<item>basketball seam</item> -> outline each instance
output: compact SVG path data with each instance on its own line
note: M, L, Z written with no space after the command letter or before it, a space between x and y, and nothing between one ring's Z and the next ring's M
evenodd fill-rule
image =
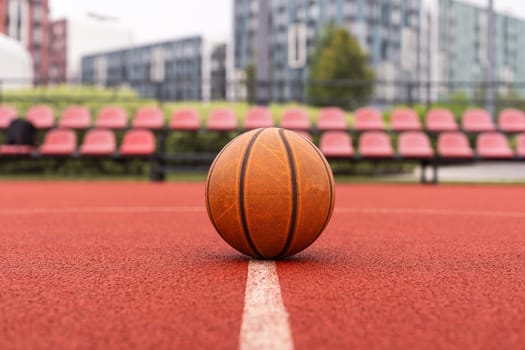
M290 226L284 248L282 250L277 256L279 258L284 256L289 249L291 245L293 237L297 222L298 200L298 196L297 173L295 165L295 161L290 144L284 133L284 129L280 129L279 134L285 147L290 168L292 191L292 209Z
M334 197L333 193L334 183L333 184L331 173L328 167L327 163L324 159L324 157L317 147L312 143L310 141L306 140L308 143L314 150L317 153L321 160L325 169L330 184L329 209L326 218L323 225L320 230L315 236L315 239L311 242L313 243L320 235L326 227L332 215L333 210L333 206L332 204Z
M215 169L216 164L217 164L219 159L225 151L232 143L233 142L229 142L218 154L214 161L213 162L210 168L206 185L206 189L205 193L207 210L208 211L208 215L212 224L223 240L227 241L223 235L218 228L218 226L215 221L212 215L211 214L211 207L209 199L210 198L209 193L210 184L213 172Z
M246 171L247 165L251 152L256 140L265 129L261 129L253 136L249 143L242 162L241 167L240 179L239 194L239 204L243 233L248 243L254 254L258 258L264 258L257 249L250 235L248 227L245 209L245 185Z

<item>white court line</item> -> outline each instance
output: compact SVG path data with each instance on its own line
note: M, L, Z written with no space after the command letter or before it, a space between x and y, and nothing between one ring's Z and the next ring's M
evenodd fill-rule
M275 261L265 261L251 260L248 265L248 274L246 286L244 308L240 337L240 349L243 350L290 350L294 348L289 321L289 317L283 303Z
M37 208L0 208L0 215L21 215L44 214L64 214L87 213L160 213L164 212L183 213L189 213L204 212L207 210L202 206L174 206L154 207L110 206L108 207L80 207L58 208L47 208L43 207ZM429 209L409 208L335 208L335 213L350 214L361 214L376 215L380 214L389 215L420 215L443 216L484 216L495 217L518 218L525 218L525 212L505 211L464 210Z

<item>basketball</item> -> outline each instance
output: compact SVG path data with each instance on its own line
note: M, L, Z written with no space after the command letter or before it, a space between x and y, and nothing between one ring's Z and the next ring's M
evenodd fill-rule
M206 204L209 217L216 230L228 244L243 254L260 259L278 259L297 254L309 246L318 238L329 222L333 211L335 196L333 176L329 164L315 145L304 137L294 132L278 128L265 128L251 131L238 136L222 149L210 167L206 183Z

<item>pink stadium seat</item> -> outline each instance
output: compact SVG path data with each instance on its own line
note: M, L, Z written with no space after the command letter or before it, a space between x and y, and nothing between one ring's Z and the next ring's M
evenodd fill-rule
M26 114L26 119L32 123L35 128L40 129L49 129L53 127L55 122L54 117L54 113L51 107L44 105L34 106L29 109Z
M200 119L199 115L196 110L189 108L184 108L175 111L172 115L169 126L171 130L191 131L195 131L199 130L200 126Z
M392 130L397 131L416 131L421 130L421 124L418 117L417 113L413 110L408 108L401 108L394 110L391 114L390 122Z
M237 123L237 119L234 112L232 110L225 108L220 108L212 111L209 116L207 123L207 129L213 131L232 131L236 130L238 125Z
M0 155L26 155L31 154L34 150L34 148L30 146L22 145L0 145Z
M128 131L124 136L122 144L120 148L120 154L124 156L150 156L155 152L156 144L155 138L153 134L150 130L143 130L137 129Z
M116 150L116 141L114 133L112 131L103 129L95 129L89 131L86 135L83 142L79 152L83 155L103 156L112 155Z
M142 107L137 111L133 120L132 125L135 128L149 129L156 130L162 129L164 125L164 119L162 111L156 107Z
M303 131L307 131L311 129L311 122L307 113L304 109L298 108L291 108L286 110L285 110L283 114L281 119L280 126L285 129L297 131L299 130Z
M525 114L521 110L515 109L505 109L500 113L499 118L499 127L502 131L507 132L525 132Z
M264 107L252 107L248 112L244 124L244 129L249 130L260 128L265 128L274 126L274 122L273 118L269 109Z
M510 159L514 157L513 152L509 146L507 138L502 134L495 132L488 132L479 135L477 139L477 143L476 147L478 155L483 158L494 159Z
M439 135L438 142L438 153L440 157L445 158L460 158L469 159L474 157L474 153L470 146L466 135L460 132L446 132Z
M378 131L370 131L362 134L359 140L359 152L362 157L367 158L389 158L394 156L394 151L389 137L386 133Z
M383 130L385 129L382 116L380 112L374 108L366 107L359 109L355 111L354 120L354 126L355 130L363 131L364 130Z
M516 147L516 153L519 157L524 158L525 158L525 133L522 133L524 134L520 134L517 138Z
M411 132L405 132L400 135L398 142L398 151L400 155L404 158L416 158L421 159L428 158L432 158L434 154L429 138L425 133L417 131Z
M40 148L40 153L43 155L70 155L74 153L76 149L76 135L73 130L65 129L53 129L46 134L45 139L43 144Z
M17 116L17 112L15 108L11 106L7 106L3 105L5 106L0 106L0 129L7 129L7 128L13 119L14 120Z
M348 123L344 111L339 108L324 108L321 109L317 123L317 127L320 131L339 130L348 130Z
M454 131L458 130L458 126L454 118L454 116L449 110L445 109L433 109L427 112L426 119L426 130L433 132L437 132Z
M495 125L494 125L488 112L482 109L469 109L463 114L462 121L462 126L465 131L470 132L476 132L491 131L495 130Z
M88 129L91 125L91 116L89 111L86 107L80 106L72 106L64 110L62 117L59 123L59 128L76 129Z
M295 132L301 136L305 138L311 142L313 142L312 135L307 131L296 130L293 132Z
M119 107L104 107L100 112L94 127L100 128L113 129L126 129L128 122L128 117L126 112L123 108Z
M320 141L320 150L326 157L331 158L343 158L352 157L354 154L354 152L350 135L346 132L342 131L329 131L322 134Z

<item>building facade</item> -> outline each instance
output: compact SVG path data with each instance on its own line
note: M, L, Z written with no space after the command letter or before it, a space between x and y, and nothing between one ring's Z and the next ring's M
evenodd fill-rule
M82 83L99 85L107 87L127 85L137 90L141 96L160 98L164 100L208 100L212 98L225 99L224 94L218 94L226 88L212 83L212 76L218 77L225 64L222 60L221 49L208 43L200 36L193 37L138 46L106 52L87 55L82 58Z
M112 19L107 19L101 16L96 16L92 15L87 17L62 19L50 22L50 46L49 81L53 83L80 82L81 78L81 60L82 56L91 53L131 46L133 39L131 30L120 25Z
M290 82L306 81L308 74L308 64L315 47L316 39L322 35L324 29L330 23L346 28L359 42L368 55L370 64L374 69L379 80L393 82L376 87L376 96L385 99L402 98L409 92L394 85L398 81L430 80L437 75L436 63L433 61L437 47L433 38L437 36L437 6L434 0L279 0L234 0L233 33L234 58L233 75L242 76L242 71L251 65L258 66L262 60L268 59L268 80L280 83L272 89L272 97L283 96L287 99L300 99L304 92L304 87ZM269 42L268 58L258 52L261 39ZM266 16L261 16L261 8L265 8ZM410 93L417 95L424 92L416 90ZM267 28L265 33L260 34L260 28Z
M487 57L488 43L487 39L488 25L487 9L455 0L439 0L439 80L448 83L441 86L440 95L447 95L456 91L463 91L472 97L479 88L479 84L469 84L469 82L482 82L487 81L488 61ZM522 63L525 58L525 20L513 16L500 13L495 13L495 53L494 78L497 82L500 93L504 94L508 91L506 85L515 82L525 82L525 67ZM520 91L525 92L525 86L520 86Z
M46 83L48 73L49 33L49 4L48 0L0 0L0 32L22 43L30 52L33 62L33 76L36 84Z

